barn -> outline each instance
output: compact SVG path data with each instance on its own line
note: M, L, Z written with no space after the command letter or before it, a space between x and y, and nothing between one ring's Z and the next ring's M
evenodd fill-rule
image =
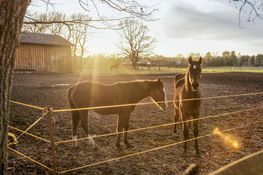
M39 33L33 33L23 32L20 36L20 42L19 46L16 51L16 56L15 71L32 71L39 72L52 73L71 72L71 62L72 56L71 49L72 45L69 41L58 35L47 34Z

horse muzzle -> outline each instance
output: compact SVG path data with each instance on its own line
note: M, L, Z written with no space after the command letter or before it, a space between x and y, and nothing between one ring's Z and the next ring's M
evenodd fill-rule
M199 83L195 82L192 84L192 89L193 91L197 91L199 86Z

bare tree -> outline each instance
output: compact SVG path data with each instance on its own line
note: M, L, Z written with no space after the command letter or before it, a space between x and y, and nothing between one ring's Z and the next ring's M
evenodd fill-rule
M26 18L23 24L49 24L60 23L67 24L89 22L89 26L94 28L101 29L114 29L119 30L119 21L127 19L137 18L145 20L150 20L153 13L158 9L154 9L159 3L152 5L152 0L142 2L138 2L138 0L76 0L82 8L88 12L92 11L96 11L97 16L91 16L87 19L83 19L65 20L51 19L43 20L38 20L34 18ZM110 15L112 17L108 17L109 15L103 15L103 11L100 10L106 7L105 6L111 9L114 15ZM51 3L52 0L39 0L41 1L47 1L54 9L54 4Z
M88 37L89 18L87 15L79 13L71 15L70 17L67 17L66 14L55 12L52 12L48 13L43 13L39 14L37 13L33 13L34 17L34 20L31 18L27 17L27 21L33 21L36 20L41 22L39 23L24 23L23 26L22 31L31 32L38 32L52 34L56 35L60 35L67 39L68 40L73 44L73 54L74 56L79 55L77 56L83 57L84 54L86 50L86 45ZM62 22L60 23L45 23L45 21L60 21ZM66 21L82 21L80 22L64 22ZM30 11L28 14L31 15Z
M61 13L56 12L42 13L38 13L36 12L32 13L29 11L27 11L25 18L26 19L29 23L23 23L22 30L24 32L31 32L44 33L48 33L56 35L60 35L62 33L63 29L65 26L65 24L61 23L50 23L46 24L40 23L35 23L36 20L37 21L57 21L57 20L61 21L65 21L66 19L66 15ZM33 23L31 23L29 21L34 21Z
M66 21L62 20L58 20L54 19L50 21L45 20L41 21L34 20L33 17L29 22L28 18L24 21L25 14L28 7L31 1L29 0L0 0L0 174L3 175L7 174L7 142L8 124L10 111L9 108L9 104L11 93L13 74L14 67L15 61L15 50L18 45L19 38L23 21L26 24L48 24L61 23L65 24L74 23L81 23L84 21L82 20ZM116 12L121 12L125 16L121 19L128 17L134 17L144 19L151 15L154 10L149 10L147 6L143 5L135 0L77 0L75 2L79 2L80 6L88 11L91 3L93 5L99 15L99 9L97 4L104 4L109 8ZM97 19L85 19L84 22L91 21L95 21L100 22L109 27L110 23L116 21L120 20L120 18L116 19L104 17L101 17ZM50 0L46 0L47 3L50 3Z
M30 32L43 33L47 31L47 25L44 25L35 23L33 24L23 24L22 29L22 31L26 32ZM45 21L46 19L46 14L38 14L37 12L33 13L32 14L29 10L27 13L26 19L28 20L32 20L33 18L38 20L41 21Z
M121 51L123 55L130 59L133 68L136 69L137 63L142 56L148 54L152 51L154 42L156 42L156 40L150 36L148 34L148 28L144 24L134 20L129 20L129 19L120 23L122 30L120 35L121 35L122 42L118 46Z
M239 12L238 16L239 24L241 23L241 15L244 14L246 15L246 19L250 22L255 22L256 19L260 19L263 20L263 1L261 0L233 0L231 1L235 2L237 9L238 7Z
M50 33L56 35L62 35L63 31L64 29L65 31L65 25L61 23L51 23L53 24L43 25L42 23L42 26L46 26L46 27L48 31L48 33ZM46 20L49 21L62 20L60 21L66 20L66 15L58 12L51 12L46 15Z
M69 35L67 35L71 37L67 38L70 40L73 45L73 54L74 56L78 55L82 58L86 50L86 45L88 37L88 31L89 23L88 21L84 22L72 24L68 27L69 33ZM83 14L79 14L81 13L77 14L73 14L70 18L70 20L74 21L75 20L81 20L88 19L88 16Z
M79 43L80 56L82 59L86 50L87 52L86 44L88 39L87 35L88 37L88 25L85 25L81 28L83 29L79 32L81 33L83 37L81 37Z

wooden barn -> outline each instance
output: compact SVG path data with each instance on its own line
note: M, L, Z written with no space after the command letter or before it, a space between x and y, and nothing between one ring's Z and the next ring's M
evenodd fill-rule
M72 57L71 48L72 44L69 41L58 35L45 34L39 33L31 33L23 32L20 36L20 42L19 46L16 51L16 58L15 71L27 71L46 72L50 73L71 72L71 61Z

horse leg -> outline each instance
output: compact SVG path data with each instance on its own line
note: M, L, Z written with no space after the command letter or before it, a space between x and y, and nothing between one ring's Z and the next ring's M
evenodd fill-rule
M179 117L179 113L178 109L175 108L174 111L174 124L175 122L174 127L174 134L173 132L174 136L176 136L177 128L177 124Z
M199 131L198 128L198 120L194 120L193 122L194 130L194 137L197 138L198 136ZM196 155L199 156L200 154L198 143L198 139L195 139L195 147ZM199 114L196 114L192 117L195 119L199 118Z
M72 124L73 128L72 133L72 138L74 141L74 146L77 146L77 129L80 119L79 112L77 111L73 111L71 112Z
M124 127L124 118L126 117L122 115L124 114L119 114L118 117L117 132L122 132ZM119 148L120 148L120 141L121 133L118 133L117 136L116 143L116 147Z
M130 114L126 114L125 116L124 127L124 131L128 131L129 127ZM129 144L127 136L128 132L124 132L124 142L127 147L131 147L133 146Z
M184 156L188 155L187 154L187 144L186 140L190 139L189 138L189 130L188 126L189 128L188 124L189 125L187 121L185 120L188 120L189 116L188 118L188 114L184 113L182 114L183 124L183 128L184 142L185 140L184 145Z
M89 120L88 113L90 111L81 111L81 121L82 127L84 131L88 137L92 135L89 134L89 123L88 118ZM95 142L92 137L90 138L88 138L89 145L90 143L95 150L97 147L96 143Z

